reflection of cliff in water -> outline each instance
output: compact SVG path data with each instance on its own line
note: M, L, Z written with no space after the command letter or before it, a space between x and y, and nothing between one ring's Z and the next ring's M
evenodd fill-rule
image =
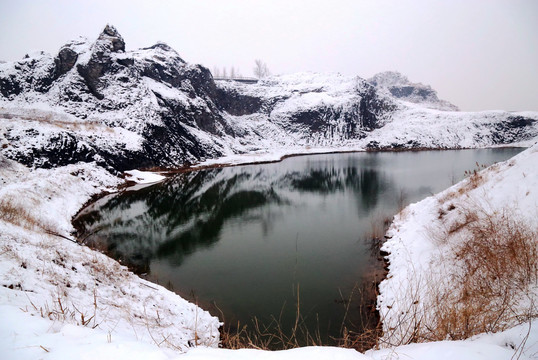
M283 177L292 189L305 192L313 192L323 194L328 194L340 191L351 190L356 197L362 211L367 211L373 208L377 205L380 193L393 190L386 176L380 171L376 158L371 156L363 159L350 159L346 165L342 166L336 166L335 162L323 163L321 167L307 169L301 172L297 171L289 172Z
M160 184L135 191L122 193L109 199L105 204L94 210L88 209L75 220L75 225L87 234L95 233L87 238L89 246L99 247L137 272L147 272L151 258L166 258L177 266L190 254L200 247L209 247L217 241L225 223L234 218L239 218L259 221L264 228L269 218L257 215L252 211L273 204L284 206L294 206L288 196L289 192L309 192L326 194L351 190L357 198L359 208L366 211L376 206L380 192L389 185L380 172L371 166L362 167L358 164L337 167L334 161L321 166L289 171L269 171L265 166L226 168L180 174Z
M237 174L227 179L219 176L221 169L211 171L202 171L179 175L161 184L136 191L123 193L110 199L97 210L83 212L75 221L76 228L83 228L85 234L95 233L86 240L88 245L98 247L138 272L147 272L150 258L174 254L174 261L180 263L183 256L191 253L199 247L211 246L217 239L223 224L228 219L243 214L249 210L271 202L280 201L271 189L259 189L249 190L238 187L250 178L250 174ZM86 236L81 233L80 238Z

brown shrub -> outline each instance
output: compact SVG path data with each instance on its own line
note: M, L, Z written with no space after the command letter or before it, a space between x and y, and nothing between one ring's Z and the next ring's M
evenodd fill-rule
M425 308L432 310L433 316L425 325L421 337L426 340L464 339L480 333L502 331L508 326L521 323L538 314L529 313L520 301L528 301L532 306L533 298L522 300L522 294L527 294L529 286L538 283L538 232L537 228L516 217L514 211L506 210L491 213L482 209L473 211L466 210L462 222L456 222L448 230L449 235L459 232L463 239L453 246L453 253L457 264L455 274L449 279L452 286L448 289L430 283L429 291L433 301Z

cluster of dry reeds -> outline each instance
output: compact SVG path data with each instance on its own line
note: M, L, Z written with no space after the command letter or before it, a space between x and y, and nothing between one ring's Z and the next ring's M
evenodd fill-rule
M456 209L452 206L449 211L459 211L459 214L446 224L446 229L435 235L435 241L450 249L438 265L448 260L447 267L430 278L422 278L415 281L417 285L409 287L405 301L409 305L403 312L400 306L401 315L396 316L396 324L383 335L389 346L407 344L413 342L466 339L481 333L502 331L512 326L528 322L538 316L538 310L534 307L536 294L532 293L532 287L538 283L538 228L519 217L514 209L490 211L476 205L466 209ZM394 319L395 314L384 314Z

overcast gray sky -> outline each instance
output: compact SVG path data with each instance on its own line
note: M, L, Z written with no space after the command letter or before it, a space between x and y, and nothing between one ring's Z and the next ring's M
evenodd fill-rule
M21 59L28 52L42 50L55 54L63 43L80 35L95 39L107 23L114 25L125 39L128 50L152 45L158 41L166 42L188 62L202 64L211 69L233 66L246 76L251 76L255 58L264 60L274 75L301 71L334 72L367 78L380 71L393 70L401 72L412 81L428 84L438 91L440 97L452 102L464 110L502 109L507 110L538 110L538 0L474 0L314 1L273 0L269 1L242 0L129 1L78 1L0 0L0 60L12 61Z

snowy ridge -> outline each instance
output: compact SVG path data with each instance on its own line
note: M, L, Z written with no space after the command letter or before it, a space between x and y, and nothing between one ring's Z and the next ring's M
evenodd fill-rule
M160 43L150 47L126 52L124 38L112 27L108 25L94 42L81 38L64 45L55 56L38 52L17 62L0 64L0 139L6 146L3 150L5 156L31 167L51 167L93 161L108 169L122 171L135 168L176 167L242 154L303 153L311 148L396 149L481 147L519 143L538 137L538 113L483 112L479 113L461 113L437 98L435 91L428 86L409 82L403 75L391 72L379 74L367 81L358 77L346 77L339 74L302 73L270 77L253 84L215 80L204 66L188 64L168 45ZM81 131L65 126L42 126L33 122L19 122L12 115L27 118L37 111L46 111L50 123L57 124L67 117L85 129ZM108 146L102 135L103 130L117 133ZM31 142L25 134L33 134ZM53 156L60 151L65 156Z
M390 71L378 73L367 81L376 87L376 88L388 93L401 100L418 104L425 107L433 109L453 111L458 111L457 107L447 101L439 99L437 96L437 92L429 86L418 83L412 83L403 75L397 72Z
M504 145L529 146L535 143L538 132L536 125L538 114L530 112L507 113L502 111L464 112L454 112L430 110L419 107L410 107L404 110L393 113L391 122L379 129L373 130L369 137L370 141L366 146L372 149L406 148L410 149L417 148L442 149L473 148L487 147L494 145Z

